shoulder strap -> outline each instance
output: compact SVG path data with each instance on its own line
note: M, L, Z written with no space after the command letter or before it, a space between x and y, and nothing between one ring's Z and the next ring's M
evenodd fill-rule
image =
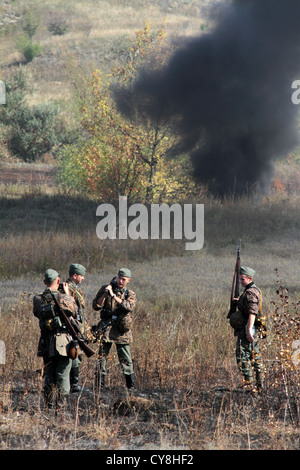
M252 287L258 290L260 295L259 308L259 312L261 315L262 311L262 293L259 287L255 285L252 286Z

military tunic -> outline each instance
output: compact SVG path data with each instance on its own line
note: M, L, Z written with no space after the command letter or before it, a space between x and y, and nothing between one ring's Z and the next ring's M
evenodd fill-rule
M106 328L103 337L104 341L112 342L120 344L128 344L132 343L132 337L131 326L133 321L132 317L132 313L136 304L136 295L133 291L126 288L119 290L115 279L111 283L114 293L118 298L122 299L122 303L120 304L110 297L106 298L103 306L100 308L97 304L99 300L105 292L105 288L109 285L105 285L101 287L93 301L93 309L100 312L100 322L99 326Z
M105 299L103 306L100 308L97 304L99 300L105 292L106 285L101 287L93 301L93 308L100 311L100 320L98 327L103 329L103 334L98 352L99 360L96 371L96 384L103 383L106 375L106 363L109 352L113 343L115 343L120 364L128 385L133 379L133 365L131 357L130 346L133 340L131 328L133 320L131 315L136 304L136 295L133 291L126 288L119 289L117 285L116 279L112 279L111 285L114 293L118 298L122 299L122 303L117 303L114 299L109 296Z
M74 300L70 295L56 291L52 291L48 288L41 294L35 295L33 299L33 314L39 319L39 323L41 334L38 347L38 356L43 357L45 368L45 375L44 394L48 402L54 386L58 386L59 392L63 395L68 395L70 390L70 384L69 377L71 366L71 360L68 356L68 346L72 338L62 323L58 314L58 310L52 295L56 297L61 309L65 311L67 315L75 317L77 312L77 307Z

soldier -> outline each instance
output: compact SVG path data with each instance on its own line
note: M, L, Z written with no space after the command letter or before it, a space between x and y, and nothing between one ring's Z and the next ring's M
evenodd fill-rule
M62 323L60 319L57 306L53 297L56 298L60 306L68 315L76 316L77 308L75 301L69 294L69 290L67 284L63 283L64 292L59 292L60 277L56 270L49 269L45 272L44 279L44 284L47 286L43 293L35 295L33 299L33 313L39 320L39 324L41 332L38 348L38 356L43 358L45 375L44 392L45 403L48 407L52 407L55 397L60 404L62 398L68 396L70 391L70 373L72 361L68 356L68 347L72 342L72 338Z
M100 321L97 327L103 334L100 345L99 352L99 360L96 372L96 383L97 387L105 385L106 367L106 360L113 342L115 343L119 360L126 382L127 389L131 389L134 385L134 374L130 348L132 341L132 331L131 333L132 318L131 314L136 304L136 295L133 291L128 289L127 286L131 279L131 271L126 268L121 268L118 272L117 276L107 285L101 287L93 301L93 307L95 311L100 310Z
M82 325L82 332L84 336L86 326L85 311L85 303L84 296L82 290L78 287L84 279L86 271L85 267L79 264L75 263L70 265L69 270L69 276L66 282L68 284L70 293L73 297L76 303L78 308L76 320ZM81 388L79 384L79 366L82 360L81 354L78 357L72 361L72 366L70 374L70 378L71 390L72 393L80 392Z
M263 386L264 372L261 353L259 347L257 325L258 327L258 321L259 307L262 300L261 290L254 284L253 279L255 272L252 268L246 267L240 267L240 284L244 287L244 291L239 298L233 300L238 300L238 310L242 315L243 321L236 325L235 336L237 336L236 351L236 358L239 369L243 376L244 382L244 386L255 392L260 392ZM252 369L255 371L256 387L254 385Z

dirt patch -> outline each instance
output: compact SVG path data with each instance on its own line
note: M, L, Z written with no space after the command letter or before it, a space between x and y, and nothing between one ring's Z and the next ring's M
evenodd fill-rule
M0 166L0 183L7 184L24 184L29 186L38 185L43 185L54 186L56 181L57 168L51 165L35 166L30 165L26 166L8 166Z

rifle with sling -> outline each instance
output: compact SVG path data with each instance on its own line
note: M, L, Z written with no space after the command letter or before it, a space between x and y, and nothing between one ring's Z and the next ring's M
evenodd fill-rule
M236 312L238 300L233 300L239 298L239 294L240 274L240 262L241 242L241 238L239 241L237 252L237 257L236 261L235 268L232 285L231 292L230 309L227 318L229 318L232 313Z
M57 299L53 293L51 292L53 298L56 306L57 306L59 314L59 316L62 322L72 337L73 340L78 342L79 346L86 355L88 358L94 355L95 351L87 345L84 339L80 330L75 321L72 322L71 317L68 317L65 312L61 309Z

